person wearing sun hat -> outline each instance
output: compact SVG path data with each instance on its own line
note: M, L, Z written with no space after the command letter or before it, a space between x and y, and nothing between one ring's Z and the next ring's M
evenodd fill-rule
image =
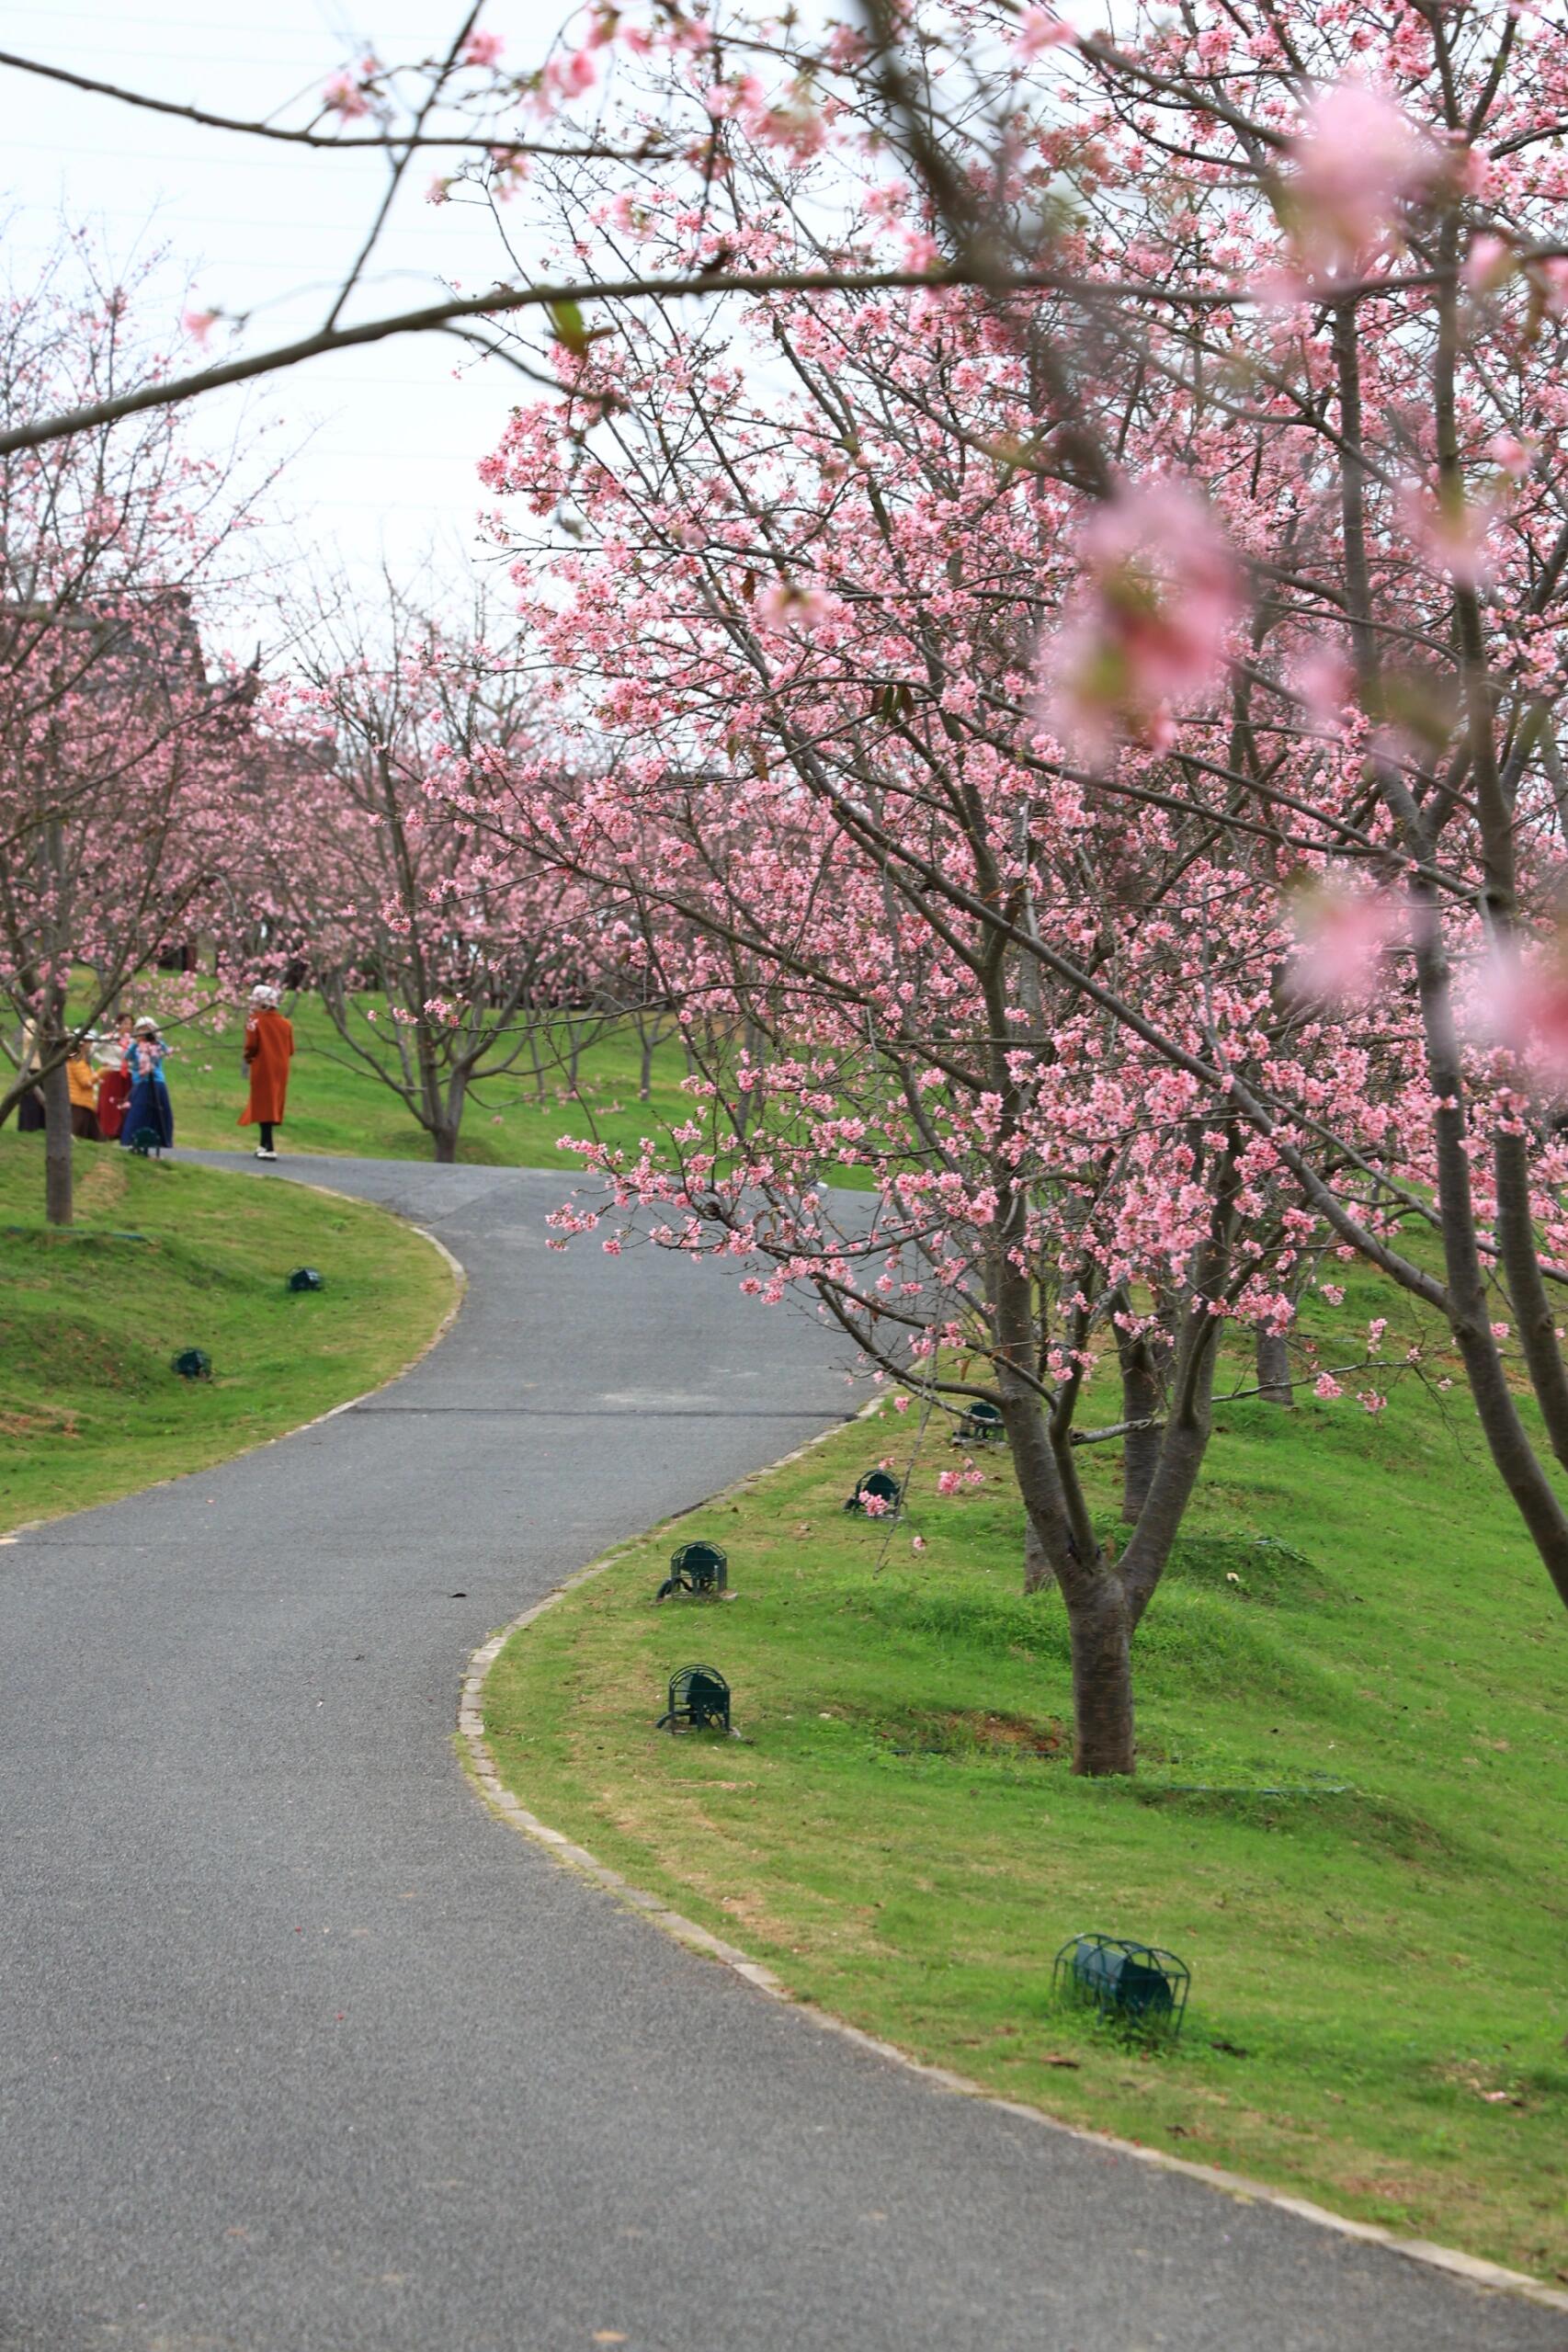
M131 1081L131 1091L120 1129L119 1142L128 1146L135 1142L141 1134L149 1133L159 1150L172 1147L174 1128L171 1101L163 1065L167 1051L155 1022L146 1016L135 1021L125 1056L125 1071Z
M284 1119L290 1060L294 1050L292 1026L278 1009L278 991L262 983L253 987L244 1034L244 1056L249 1074L249 1096L237 1124L259 1126L260 1139L256 1153L257 1160L275 1161L274 1130Z

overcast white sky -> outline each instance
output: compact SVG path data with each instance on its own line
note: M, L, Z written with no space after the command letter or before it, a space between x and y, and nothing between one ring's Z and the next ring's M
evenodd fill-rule
M329 295L378 201L384 166L375 158L284 150L138 111L0 67L0 186L6 190L8 271L20 278L50 251L62 214L96 227L119 260L162 244L171 249L170 312L183 307L182 271L201 305L256 313L250 339L281 340L320 324ZM242 416L278 424L278 447L302 445L279 492L304 551L354 571L411 567L429 542L448 551L471 544L482 494L473 472L515 399L517 380L492 364L454 381L457 347L445 339L407 337L362 353L340 355L214 400L200 429L221 444ZM238 116L259 115L301 92L315 92L344 60L369 46L385 60L441 48L462 16L461 0L283 0L244 7L222 0L0 0L0 48ZM483 288L505 270L493 231L481 216L425 202L435 164L415 163L381 251L364 311L405 307L444 279ZM566 0L490 0L483 22L506 37L507 62L536 62L566 12Z

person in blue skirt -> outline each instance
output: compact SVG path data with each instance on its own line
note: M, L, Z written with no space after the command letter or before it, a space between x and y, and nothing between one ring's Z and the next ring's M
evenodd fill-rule
M164 1070L166 1049L153 1020L144 1017L135 1022L123 1063L132 1085L120 1131L120 1142L129 1147L144 1130L155 1135L157 1149L170 1148L174 1140L172 1107Z

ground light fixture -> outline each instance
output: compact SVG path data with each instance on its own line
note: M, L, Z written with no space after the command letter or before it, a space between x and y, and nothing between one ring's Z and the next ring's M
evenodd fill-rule
M162 1137L157 1130L148 1125L136 1131L128 1147L131 1155L139 1158L162 1157Z
M1191 1972L1181 1960L1166 1949L1097 1932L1083 1932L1070 1938L1056 1954L1052 1980L1052 1998L1094 2007L1106 2017L1146 2031L1177 2035L1184 2018Z
M703 1540L695 1540L676 1549L670 1558L670 1573L654 1596L658 1603L680 1594L710 1600L727 1596L727 1553L720 1547Z
M980 1399L971 1402L955 1427L951 1442L957 1445L983 1446L1001 1443L1006 1435L1000 1406L989 1400Z
M176 1354L171 1360L171 1367L176 1374L188 1381L210 1381L212 1370L210 1357L205 1350L194 1347Z
M322 1291L325 1286L325 1278L315 1267L301 1267L292 1270L287 1278L287 1289L292 1293Z
M881 1517L898 1509L902 1499L902 1488L898 1480L881 1469L875 1469L861 1477L854 1492L842 1507L847 1512ZM868 1505L875 1505L875 1508L869 1511Z
M731 1688L722 1675L710 1666L693 1665L679 1669L669 1680L667 1711L659 1720L657 1728L667 1729L673 1733L685 1730L720 1730L728 1734L731 1730Z

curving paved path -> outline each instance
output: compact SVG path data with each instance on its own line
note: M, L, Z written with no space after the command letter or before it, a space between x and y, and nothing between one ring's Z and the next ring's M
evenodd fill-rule
M0 1551L0 2348L20 2352L559 2352L623 2340L635 2352L1562 2352L1568 2322L935 2089L766 2001L560 1869L482 1810L452 1760L460 1672L484 1633L608 1543L788 1449L849 1402L812 1326L758 1315L721 1277L657 1256L545 1252L540 1215L561 1192L553 1176L349 1162L295 1168L402 1209L440 1233L471 1269L472 1296L455 1330L393 1392L230 1466L47 1528Z

